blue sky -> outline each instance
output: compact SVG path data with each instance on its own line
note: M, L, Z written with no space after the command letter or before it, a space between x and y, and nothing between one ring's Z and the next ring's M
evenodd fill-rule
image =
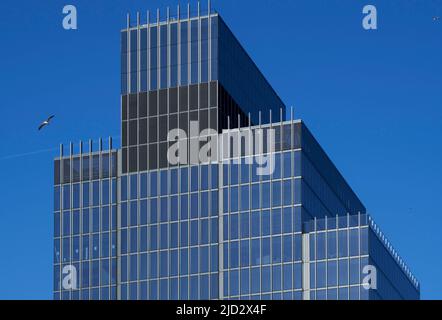
M337 0L257 0L253 1L213 0L213 5L221 14L286 104L295 107L296 116L303 119L422 284L422 299L441 299L442 241L442 212L437 206L442 189L442 33L442 20L433 21L432 16L442 16L442 0L341 1ZM119 94L119 30L125 26L126 13L176 6L178 0L156 1L126 1L82 0L20 1L2 0L0 4L1 51L0 56L1 119L0 134L0 299L50 299L52 284L52 159L56 156L59 143L111 136L118 140L120 115ZM362 9L365 4L375 4L378 10L378 31L367 31L362 28ZM67 31L62 28L62 7L67 4L77 5L79 30ZM57 114L54 123L41 133L36 130L39 122L51 114Z

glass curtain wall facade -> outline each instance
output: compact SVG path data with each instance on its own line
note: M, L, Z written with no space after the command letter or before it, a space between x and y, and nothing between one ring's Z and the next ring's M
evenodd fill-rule
M420 296L418 282L397 254L369 215L363 214L310 220L304 224L304 240L303 259L305 276L304 281L304 299L315 300L379 300L383 299L396 300L406 299L411 300L418 300ZM376 289L366 289L364 279L368 274L367 268L371 266L376 269Z
M204 14L200 12L196 16L186 15L169 16L165 21L151 21L148 14L147 24L139 24L139 17L135 26L131 26L129 19L127 28L121 32L121 81L123 173L164 168L168 167L167 154L168 143L167 135L170 130L177 128L189 132L190 121L198 121L200 131L210 128L219 132L229 127L234 128L252 123L259 124L260 116L257 110L262 111L262 123L269 123L270 110L279 117L281 110L285 119L285 106L235 37L217 13Z
M74 155L72 144L70 155L56 160L54 164L54 277L53 285L55 299L71 300L108 299L116 299L117 269L117 151L108 150L92 151L92 143L89 143L89 152ZM76 279L75 288L63 289L63 279L67 269L73 266Z
M55 159L54 204L54 299L153 299L419 299L419 284L368 215L366 209L302 121L285 121L285 106L219 15L213 11L182 14L179 9L177 15L151 21L148 13L147 24L129 22L121 34L121 88L122 146L117 150L110 149L94 151L90 143L89 152L74 154L72 145L68 154ZM260 175L256 154L247 154L242 148L235 158L213 160L208 162L171 164L167 157L168 149L177 141L168 141L168 131L179 128L187 134L196 121L198 133L209 128L220 134L274 132L275 142L274 149L265 148L259 152L268 157L275 169L270 174ZM377 288L366 290L363 285L365 265L374 265L377 271ZM189 147L194 137L190 134L177 139Z

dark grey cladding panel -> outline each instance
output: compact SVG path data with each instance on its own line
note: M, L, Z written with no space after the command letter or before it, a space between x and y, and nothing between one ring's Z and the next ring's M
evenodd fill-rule
M74 183L84 181L88 181L108 178L117 176L117 163L118 159L116 151L103 151L101 152L87 153L75 155L71 157L67 156L60 159L56 159L54 162L54 185Z
M194 85L184 86L125 95L121 96L122 126L122 173L134 172L168 167L167 154L167 135L170 130L179 128L189 134L189 121L199 121L199 131L210 128L220 132L218 114L219 100L218 83L214 81Z

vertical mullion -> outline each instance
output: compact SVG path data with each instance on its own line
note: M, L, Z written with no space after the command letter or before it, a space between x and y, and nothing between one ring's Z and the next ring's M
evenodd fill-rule
M103 223L102 218L102 202L103 186L102 181L103 183L102 163L103 159L102 154L102 141L100 137L99 142L99 151L98 158L99 159L98 175L99 195L98 208L99 221L98 240L98 264L99 268L98 277L98 291L99 299L102 299L101 290L102 289L101 284L101 275L102 253L103 250L102 245L103 228L102 223Z
M211 68L212 62L212 48L211 41L212 43L211 23L212 19L211 12L211 4L210 0L208 0L208 33L207 31L208 39L208 83L211 84L210 83L212 79L212 72ZM209 103L210 101L210 85L209 87Z
M146 78L147 84L147 91L149 92L151 88L151 67L152 69L151 60L151 53L150 55L151 48L151 44L150 23L150 13L151 12L147 11L147 22L146 33L148 38L147 39L146 48L147 58L146 56L147 62L146 70L147 74ZM149 95L147 95L147 103L149 103ZM149 116L149 111L148 109L147 116L148 118Z
M83 241L83 231L82 227L83 223L83 180L83 144L80 140L80 144L79 172L80 179L79 186L79 202L80 200L79 207L79 239L78 243L79 247L79 262L78 262L80 270L77 270L77 276L78 282L77 282L79 293L79 300L82 300L81 290L80 289L82 282L82 273Z
M189 244L190 236L190 226L191 214L190 210L191 198L190 193L191 195L191 165L188 168L188 178L190 175L190 179L188 179L188 188L187 192L188 198L187 204L188 208L187 207L188 217L187 242L188 246L187 253L188 254L187 265L188 274L187 275L187 297L190 297L190 258L189 260L190 252L190 242ZM187 118L188 124L187 128L190 128L189 106L190 100L190 80L189 82L190 77L191 69L189 65L190 53L190 44L189 40L191 40L190 35L191 28L190 23L190 4L188 4L187 28L188 35L187 38L188 61L187 72L188 79L187 84ZM190 141L187 141L188 147Z
M92 256L91 252L92 246L91 247L92 241L92 233L93 233L92 229L93 197L93 170L92 166L93 162L92 160L93 150L93 141L89 139L89 175L90 179L89 188L89 219L88 250L88 269L89 277L88 286L89 296L89 300L92 300L91 294L92 272Z
M316 301L317 285L317 264L318 266L317 251L318 251L317 249L318 243L317 238L317 221L315 216L314 221L314 227L315 245L315 261L316 259L315 266L315 275L314 273L315 281L315 299Z
M140 210L139 206L140 200L140 175L138 174L140 170L140 155L139 144L140 146L139 133L138 135L140 124L140 103L141 81L141 42L140 19L140 15L141 14L137 13L137 43L138 41L137 50L137 56L138 62L137 67L138 73L137 82L138 86L137 95L137 144L137 175L136 173L137 181L137 197L136 201L137 207L137 224L136 228L137 234L137 251L139 252L140 235L139 228L139 222ZM140 256L137 252L137 275L136 279L137 293L137 300L141 299L140 298L140 276L139 278L140 270Z
M167 121L166 125L168 130L170 130L169 125L169 121L170 99L169 99L171 80L171 37L170 14L168 7L167 16L167 60L168 58L167 65L168 84L167 87L167 103L166 101L167 109ZM167 178L166 176L167 184L167 199L168 213L166 225L167 237L167 268L171 267L170 266L170 223L171 221L170 216L171 200L170 196L171 192L171 177L170 170L169 161L167 161ZM167 280L167 286L166 290L167 298L170 299L170 278L168 269L166 274ZM165 143L168 144L168 142Z
M325 264L325 287L326 298L328 301L329 296L328 295L328 266L329 262L328 251L328 219L326 215L325 218L325 229L324 233L325 241Z
M70 188L70 198L69 219L69 226L70 230L69 237L69 258L70 258L68 262L70 266L73 266L73 225L72 227L73 221L73 146L71 141L69 149L70 147L69 160L70 164L69 168L70 174L69 184ZM72 299L72 287L70 287L69 290L69 298Z
M177 91L177 125L180 129L180 96L181 74L181 18L180 7L178 4L177 11L177 73L177 82L178 86ZM178 194L177 192L178 209L177 216L178 228L177 241L178 245L176 249L177 253L178 269L179 269L181 256L180 258L181 242L180 244L181 236L181 192L182 194L181 185L181 167L179 162L177 167L178 181L177 180L178 186L177 185ZM177 296L180 300L180 271L181 270L177 270ZM178 142L180 143L180 138L178 138ZM169 269L170 271L170 264Z

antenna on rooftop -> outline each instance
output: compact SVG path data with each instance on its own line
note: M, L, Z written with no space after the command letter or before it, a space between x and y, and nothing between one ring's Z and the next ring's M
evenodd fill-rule
M73 144L71 141L69 144L69 153L70 157L72 157L74 152L73 151Z

